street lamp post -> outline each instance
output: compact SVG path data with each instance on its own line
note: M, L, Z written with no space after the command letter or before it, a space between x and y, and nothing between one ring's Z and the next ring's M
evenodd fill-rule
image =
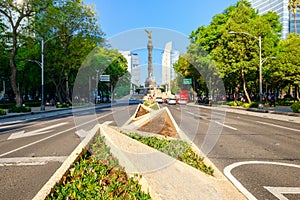
M42 76L41 74L42 78L41 76L42 81L41 86L42 87L41 90L42 90L41 93L42 91L41 102L41 110L43 111L45 110L44 97L44 43L45 45L44 39L42 39L41 46L41 72ZM46 42L49 41L48 39Z
M51 40L58 37L65 36L70 36L73 34L69 35L71 34L60 34L62 35L57 35L48 39L45 42L44 39L42 39L41 44L41 65L40 63L42 76L41 78L42 80L42 84L41 87L42 85L41 91L42 89L41 93L42 91L41 100L41 110L43 111L45 110L44 97L44 49L45 43L46 43Z
M261 36L256 37L256 36L253 35L246 32L240 32L230 31L229 34L242 34L250 36L258 40L259 48L259 106L257 107L262 108L263 108L262 99L262 63L263 65L262 56L262 43Z

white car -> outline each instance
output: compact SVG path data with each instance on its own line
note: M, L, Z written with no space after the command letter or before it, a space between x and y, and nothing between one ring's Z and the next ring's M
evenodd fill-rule
M187 104L187 99L183 98L181 98L178 100L178 104L185 105Z
M176 103L177 103L175 98L169 98L168 100L168 104L171 105L176 105Z
M158 103L163 103L163 101L162 97L156 97L155 101Z

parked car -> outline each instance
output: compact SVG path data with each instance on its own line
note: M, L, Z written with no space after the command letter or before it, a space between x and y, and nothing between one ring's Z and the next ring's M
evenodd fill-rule
M129 101L129 105L138 104L143 104L144 102L145 101L134 98L130 98Z
M156 97L155 101L158 103L163 103L163 101L162 97Z
M178 104L185 105L187 104L187 99L183 98L179 98L178 103Z
M168 104L171 105L176 105L176 98L169 98L168 100Z
M168 98L164 98L163 101L163 103L168 103Z

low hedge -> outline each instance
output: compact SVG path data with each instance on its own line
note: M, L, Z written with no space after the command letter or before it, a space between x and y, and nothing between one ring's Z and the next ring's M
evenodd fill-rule
M10 113L16 113L27 112L31 112L31 108L28 106L22 106L18 107L14 106L8 109L9 114Z
M119 166L118 160L113 157L110 152L110 148L105 145L103 136L98 136L94 141L89 150L88 153L82 156L80 160L73 164L68 174L64 176L62 184L56 185L53 192L46 198L48 200L53 199L62 199L60 200L69 199L112 199L120 199L124 200L135 199L139 199L146 200L151 198L149 194L142 193L141 187L138 183L138 176L128 178L126 173L124 171L123 167Z
M66 103L62 103L64 104L58 104L57 103L56 108L69 108L70 104Z
M293 103L291 106L292 111L296 113L300 113L300 101Z
M237 101L238 102L232 101L230 101L226 103L226 105L231 106L240 106L246 108L258 108L258 104L260 103L256 102L252 102L251 104L245 102Z
M0 108L0 115L6 115L6 111L5 110Z
M206 166L206 165L203 161L204 158L201 157L194 152L191 147L187 142L180 140L174 140L160 139L156 137L152 136L151 137L145 136L140 135L136 133L131 133L126 135L140 142L158 150L193 167L199 170L204 172L209 175L213 175L214 171L214 169L210 166Z

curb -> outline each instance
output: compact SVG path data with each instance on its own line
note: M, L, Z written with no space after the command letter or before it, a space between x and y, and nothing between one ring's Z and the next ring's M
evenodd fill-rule
M94 127L81 143L75 148L71 154L56 171L48 181L39 191L32 200L44 200L51 192L55 185L61 182L62 181L62 177L68 173L68 171L73 164L75 162L85 153L86 153L88 147L92 141L94 137L98 134L100 134L100 126L99 124Z
M255 108L250 108L236 107L223 105L221 106L217 106L220 108L236 110L242 110L251 112L266 113L279 115L292 116L296 117L300 117L300 113L288 112L283 112L270 110L266 110ZM215 107L213 106L207 106L196 104L187 104L188 106L197 107L201 107L209 109L213 109ZM230 112L230 110L226 110L226 112Z
M47 113L59 111L63 111L68 110L73 108L60 108L58 109L49 110L41 111L35 111L24 113L20 113L9 115L5 114L7 115L0 116L0 120L3 119L17 117L23 116L27 116L37 114Z
M76 107L62 108L58 108L49 110L41 111L35 111L24 113L17 113L9 115L8 114L0 116L0 120L3 119L18 117L23 116L27 116L37 114L41 114L55 112L65 111L70 110L72 112L76 111L76 109L81 108L87 108L87 106L74 106ZM108 108L115 105L111 104L105 104L103 105L97 105L93 107L89 107L92 109L104 108Z

